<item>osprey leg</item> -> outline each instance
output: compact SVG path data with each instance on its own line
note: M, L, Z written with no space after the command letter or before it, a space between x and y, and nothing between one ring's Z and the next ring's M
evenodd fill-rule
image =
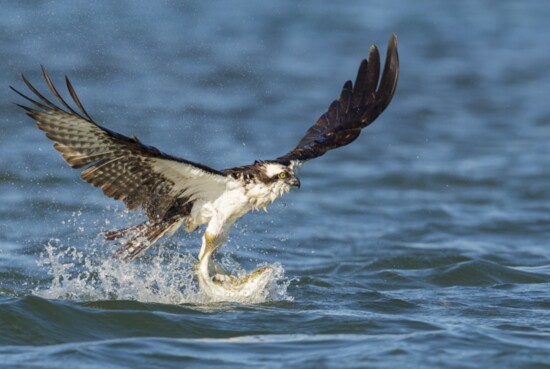
M200 253L199 254L199 265L206 265L206 271L208 275L213 274L222 274L226 275L228 274L212 257L214 253L218 250L225 240L225 235L217 236L206 232L203 236L203 240Z
M226 239L230 228L233 225L234 221L217 212L211 219L202 238L202 244L199 256L199 262L205 257L209 257L214 254L217 249L221 246Z
M199 255L199 267L198 272L199 282L202 284L209 283L213 277L230 278L229 274L212 258L213 254L216 252L226 239L230 228L234 222L234 220L228 219L218 212L210 221L203 236L201 249Z

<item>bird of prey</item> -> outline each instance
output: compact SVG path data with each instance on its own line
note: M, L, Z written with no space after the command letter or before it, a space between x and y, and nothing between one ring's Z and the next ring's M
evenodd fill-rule
M68 91L76 107L72 106L61 96L43 66L42 73L49 90L57 100L57 104L43 95L22 74L21 78L32 94L27 95L10 86L13 90L33 105L29 106L20 105L54 143L54 147L72 168L83 168L81 179L101 189L106 196L123 201L129 210L141 208L147 217L147 221L122 229L105 233L108 240L121 239L122 246L116 254L123 259L134 259L143 253L165 235L171 236L183 225L188 233L206 224L199 256L199 281L203 285L218 283L237 283L211 257L222 244L235 221L252 210L264 209L276 199L301 184L295 171L305 161L319 157L328 151L349 144L358 137L362 129L369 125L386 109L395 92L399 71L396 35L392 34L389 40L385 62L382 73L379 52L375 45L371 45L368 60L361 61L355 82L346 81L339 96L309 129L296 147L280 157L270 160L258 160L251 164L222 170L217 170L205 165L167 154L143 143L135 136L128 137L97 124L86 111L68 78L65 78Z

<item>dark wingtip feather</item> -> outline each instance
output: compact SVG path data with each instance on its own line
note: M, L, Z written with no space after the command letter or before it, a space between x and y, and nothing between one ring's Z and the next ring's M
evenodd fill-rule
M43 76L44 79L49 88L52 93L62 105L70 111L70 112L79 116L67 103L62 97L57 90L51 80L46 70L43 65L40 65Z
M365 78L367 73L368 67L368 61L365 59L363 59L360 64L355 81L353 85L353 95L355 96L357 95L363 90L364 86ZM358 102L354 97L354 102Z
M30 101L41 108L42 109L46 111L55 110L59 110L59 108L48 99L43 96L30 82L25 76L22 72L21 77L23 81L32 93L41 100L44 104L38 102L30 98L25 95L20 93L21 96Z
M93 122L93 120L90 116L85 109L83 105L80 101L68 77L66 75L65 77L66 84L73 100L80 110L85 117L91 122Z
M393 46L393 48L397 49L397 37L395 33L393 31L391 35L390 34L389 44Z
M72 108L61 95L56 88L48 74L46 69L41 63L40 65L41 70L44 79L50 91L63 107L67 109L67 113L71 114L95 124L90 116L86 111L76 94L68 78L66 76L67 87L75 103L80 110L81 114ZM46 112L51 111L64 111L39 92L26 77L22 72L20 77L35 97L37 97L40 101L35 100L26 95L15 88L11 86L9 86L14 92Z
M378 91L380 98L381 105L379 107L381 113L387 106L388 106L392 99L396 88L399 75L399 59L397 47L398 47L396 34L392 33L389 40L386 56L386 60L382 77Z
M31 108L21 104L13 102L13 104L23 109L28 112L32 112L35 110Z
M344 83L342 90L338 99L339 102L345 112L348 112L351 106L352 100L352 92L353 86L351 80L349 80Z
M11 90L18 94L18 95L22 97L33 104L46 111L51 110L51 108L29 97L21 92L15 88L11 86L9 86ZM25 106L19 104L15 104L27 110Z
M396 88L399 71L399 62L397 50L397 36L392 32L388 44L384 69L380 78L380 54L378 49L374 44L370 48L368 58L361 61L354 84L349 81L346 82L338 99L330 105L328 109L306 133L295 148L283 156L275 159L280 162L303 161L318 157L330 150L349 144L359 135L360 131L374 121L385 109L392 100ZM332 137L328 141L326 137Z
M368 99L376 90L379 81L380 75L380 56L379 51L376 45L372 45L370 49L368 60L368 67L366 73L364 87L365 89L362 103L365 104L369 102L364 99Z

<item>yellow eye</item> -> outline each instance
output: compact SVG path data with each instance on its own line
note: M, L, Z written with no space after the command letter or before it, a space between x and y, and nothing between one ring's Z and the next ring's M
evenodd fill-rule
M285 179L287 175L286 174L285 172L281 172L279 175L280 180L281 179Z

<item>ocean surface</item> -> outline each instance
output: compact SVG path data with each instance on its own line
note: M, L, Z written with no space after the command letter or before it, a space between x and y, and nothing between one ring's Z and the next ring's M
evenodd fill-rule
M344 1L213 2L198 1L16 1L0 1L0 368L550 368L550 22L550 1ZM269 264L276 272L265 291L238 301L212 302L198 287L194 272L201 234L178 234L133 263L122 263L111 257L118 244L103 240L102 231L130 225L144 219L80 180L78 171L70 169L23 111L12 103L24 103L8 86L24 89L20 72L44 91L39 65L44 65L61 91L67 74L92 118L106 126L170 153L220 169L277 157L292 148L338 94L345 80L354 78L359 63L374 42L384 51L391 32L398 36L401 70L397 92L389 108L352 144L305 164L300 175L302 187L274 203L267 213L250 213L236 224L220 254L221 263L238 275Z

